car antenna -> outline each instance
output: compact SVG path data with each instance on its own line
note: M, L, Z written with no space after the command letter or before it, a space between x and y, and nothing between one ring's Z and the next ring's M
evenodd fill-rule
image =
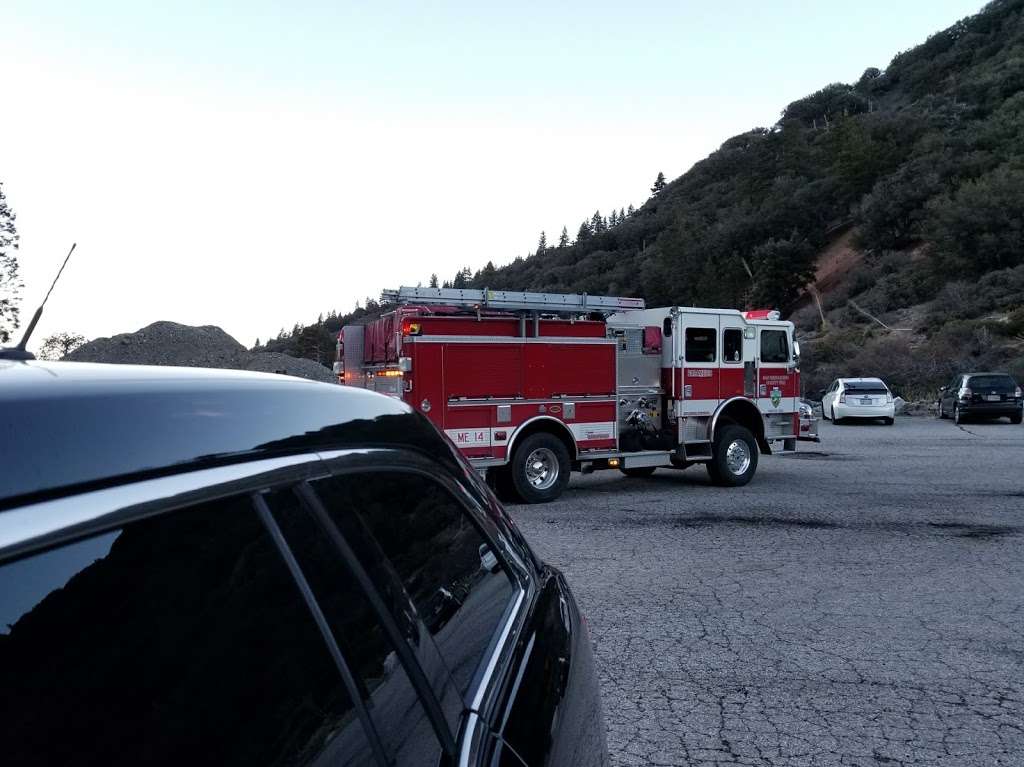
M35 356L25 348L41 316L44 307L77 244L73 243L61 267L42 302L35 312L18 345L12 348L0 348L0 360L34 360Z

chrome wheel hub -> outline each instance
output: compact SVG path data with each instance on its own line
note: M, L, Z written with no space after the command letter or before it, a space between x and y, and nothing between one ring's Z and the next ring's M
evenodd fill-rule
M739 476L744 474L749 468L751 464L751 456L747 443L741 440L735 440L728 445L725 458L727 467L734 476Z
M559 464L553 451L542 446L532 451L527 458L525 467L526 479L533 488L539 490L547 490L556 483L559 473Z

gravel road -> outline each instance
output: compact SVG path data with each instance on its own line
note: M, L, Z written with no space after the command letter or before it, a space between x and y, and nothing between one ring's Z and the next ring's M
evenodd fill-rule
M574 479L563 499L549 505L509 507L523 530L543 557L564 570L590 623L596 645L613 765L1024 765L1024 428L1005 423L957 425L924 418L899 418L894 426L823 424L821 445L801 445L797 456L763 458L753 483L737 490L712 487L700 466L681 472L660 469L651 479L628 479L610 471Z

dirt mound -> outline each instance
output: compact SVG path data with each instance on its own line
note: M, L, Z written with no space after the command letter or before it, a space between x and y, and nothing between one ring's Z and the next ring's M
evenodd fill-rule
M220 328L215 326L189 326L161 320L133 333L120 334L109 338L100 338L85 344L63 358L68 361L237 369L279 373L325 382L332 382L336 380L329 369L310 360L295 358L279 353L251 352Z

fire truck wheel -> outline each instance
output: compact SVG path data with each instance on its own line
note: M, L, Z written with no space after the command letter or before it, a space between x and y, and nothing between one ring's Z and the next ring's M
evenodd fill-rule
M517 446L509 466L512 484L516 493L524 503L541 503L553 500L561 495L568 483L571 469L570 457L564 444L555 436L545 433L537 433L526 438Z
M620 468L621 472L628 477L635 478L646 478L651 477L654 473L657 467L636 467L634 468Z
M749 430L739 425L729 425L722 428L715 437L712 460L707 463L707 469L713 483L724 486L741 486L747 484L755 473L759 455L757 443Z

